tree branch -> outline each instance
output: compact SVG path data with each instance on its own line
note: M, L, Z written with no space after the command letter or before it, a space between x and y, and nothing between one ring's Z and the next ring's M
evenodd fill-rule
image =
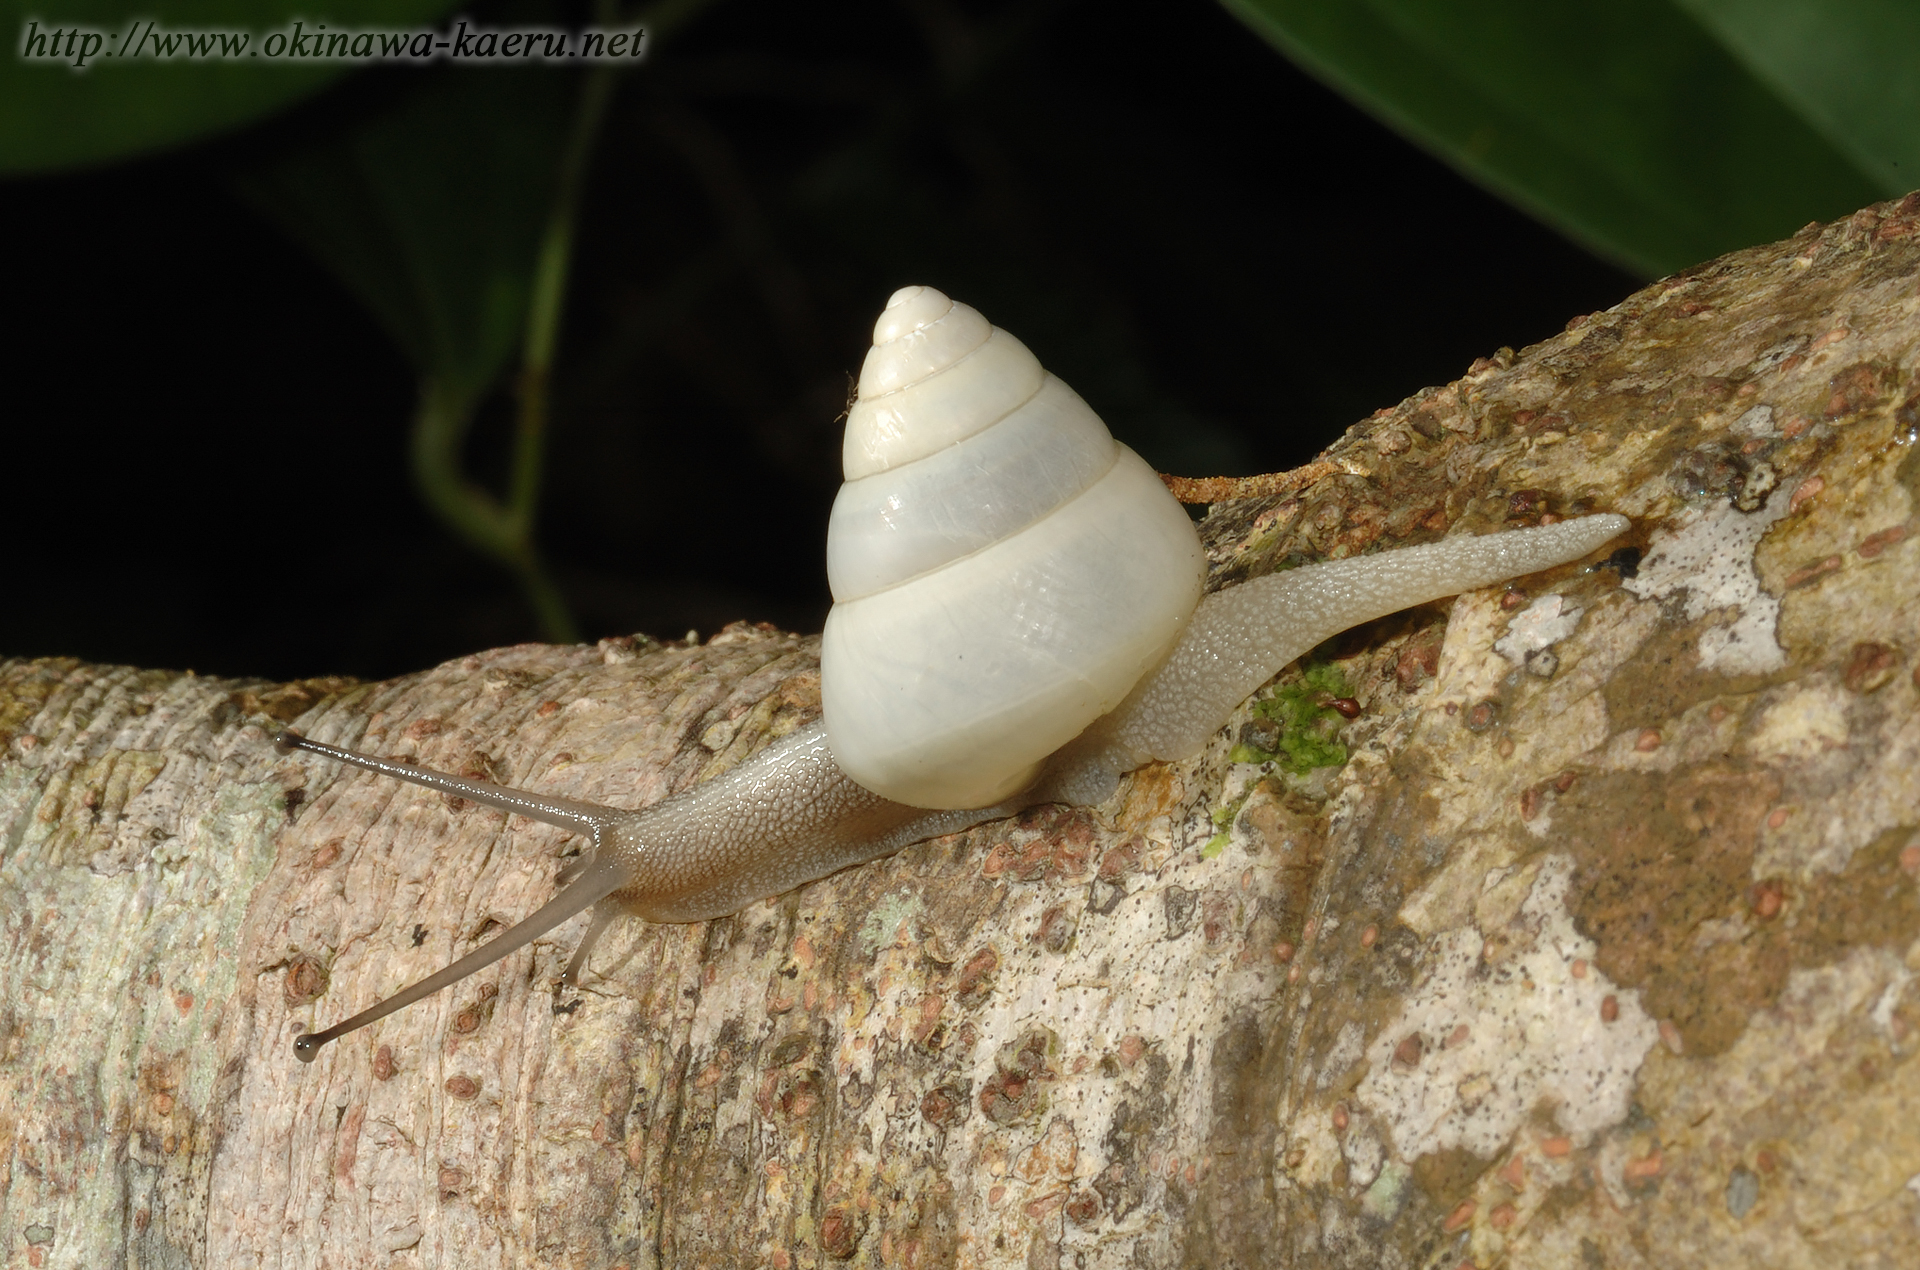
M818 712L814 640L740 625L705 643L497 649L384 684L234 682L53 660L0 662L0 1236L39 1264L565 1266L1551 1266L1587 1248L1609 1265L1819 1264L1876 1264L1915 1248L1917 953L1920 539L1914 519L1920 196L1663 280L1518 356L1504 353L1353 428L1309 488L1216 505L1205 524L1215 586L1308 559L1599 508L1631 514L1642 554L1593 573L1566 569L1377 624L1327 648L1363 710L1340 727L1351 760L1303 778L1227 758L1273 747L1237 726L1194 763L1139 772L1098 812L1048 809L924 845L702 926L615 925L575 995L552 990L582 923L299 1064L291 1040L452 959L549 897L571 841L560 831L272 749L274 727L574 798L638 806L712 776Z

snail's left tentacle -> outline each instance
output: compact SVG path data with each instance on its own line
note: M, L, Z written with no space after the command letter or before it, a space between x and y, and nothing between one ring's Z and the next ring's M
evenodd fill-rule
M622 914L621 906L610 901L594 908L588 929L583 935L574 953L560 977L560 985L564 988L573 988L577 983L580 972L584 969L592 949L607 927Z

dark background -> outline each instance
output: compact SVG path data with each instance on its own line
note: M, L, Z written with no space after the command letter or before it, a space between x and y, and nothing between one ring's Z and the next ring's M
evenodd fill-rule
M669 638L743 618L817 630L827 605L821 542L838 475L839 414L885 296L908 281L935 284L1017 334L1158 468L1193 475L1275 470L1302 463L1351 423L1503 345L1524 346L1624 297L1637 281L1484 194L1310 80L1220 9L1199 3L946 4L931 0L810 7L741 0L716 4L623 82L592 171L558 371L541 541L588 638L639 631ZM414 374L355 299L235 192L235 180L315 133L379 108L429 75L503 72L439 69L361 73L283 118L194 149L102 171L0 183L5 276L8 491L14 550L0 616L0 656L54 654L223 674L387 676L536 633L512 580L443 532L414 497L405 462ZM501 475L511 402L503 393L476 429L468 464L483 480Z

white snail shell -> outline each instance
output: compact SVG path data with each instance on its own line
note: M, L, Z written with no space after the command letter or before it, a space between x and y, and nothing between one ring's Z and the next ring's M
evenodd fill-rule
M927 808L984 808L1028 786L1042 761L1115 706L1171 649L1201 596L1205 557L1190 519L1146 462L1114 440L1096 414L1016 339L931 287L907 287L895 292L876 325L845 431L843 485L830 518L827 559L834 604L823 635L822 694L828 741L842 769L859 784L896 802Z

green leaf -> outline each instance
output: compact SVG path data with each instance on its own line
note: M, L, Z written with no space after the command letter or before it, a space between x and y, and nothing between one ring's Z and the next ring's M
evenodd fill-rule
M518 352L541 239L556 195L579 79L571 72L555 69L441 68L395 109L248 178L243 185L256 202L342 277L370 308L420 371L452 394L458 414L493 386Z
M144 44L144 29L130 24L150 18L160 31L214 28L252 31L255 40L297 18L312 26L411 28L433 20L455 7L449 0L327 0L326 5L251 0L0 0L0 28L5 34L7 72L0 80L0 172L40 171L108 161L188 142L247 123L318 91L354 68L347 64L264 60L256 57L238 61L140 60L109 54L128 31ZM23 59L25 41L77 27L95 28L104 34L100 54L78 71L68 62ZM85 42L75 39L73 61L78 61Z
M1809 220L1834 217L1885 196L1886 190L1694 19L1668 0L1365 0L1224 0L1230 9L1304 68L1467 175L1602 255L1648 275L1667 273L1740 247L1788 235Z
M574 624L533 540L546 416L545 384L564 288L579 178L612 83L608 72L594 71L583 106L580 75L549 68L455 68L432 74L394 108L247 178L241 183L254 201L335 270L369 307L420 371L422 390L411 445L415 481L428 505L455 533L515 573L550 639L574 641ZM519 427L506 500L477 484L463 472L462 451L480 403L524 348L529 358L521 368ZM536 292L542 321L525 341Z
M1679 0L1683 5L1755 74L1879 184L1884 195L1899 195L1920 187L1920 6L1909 0Z

